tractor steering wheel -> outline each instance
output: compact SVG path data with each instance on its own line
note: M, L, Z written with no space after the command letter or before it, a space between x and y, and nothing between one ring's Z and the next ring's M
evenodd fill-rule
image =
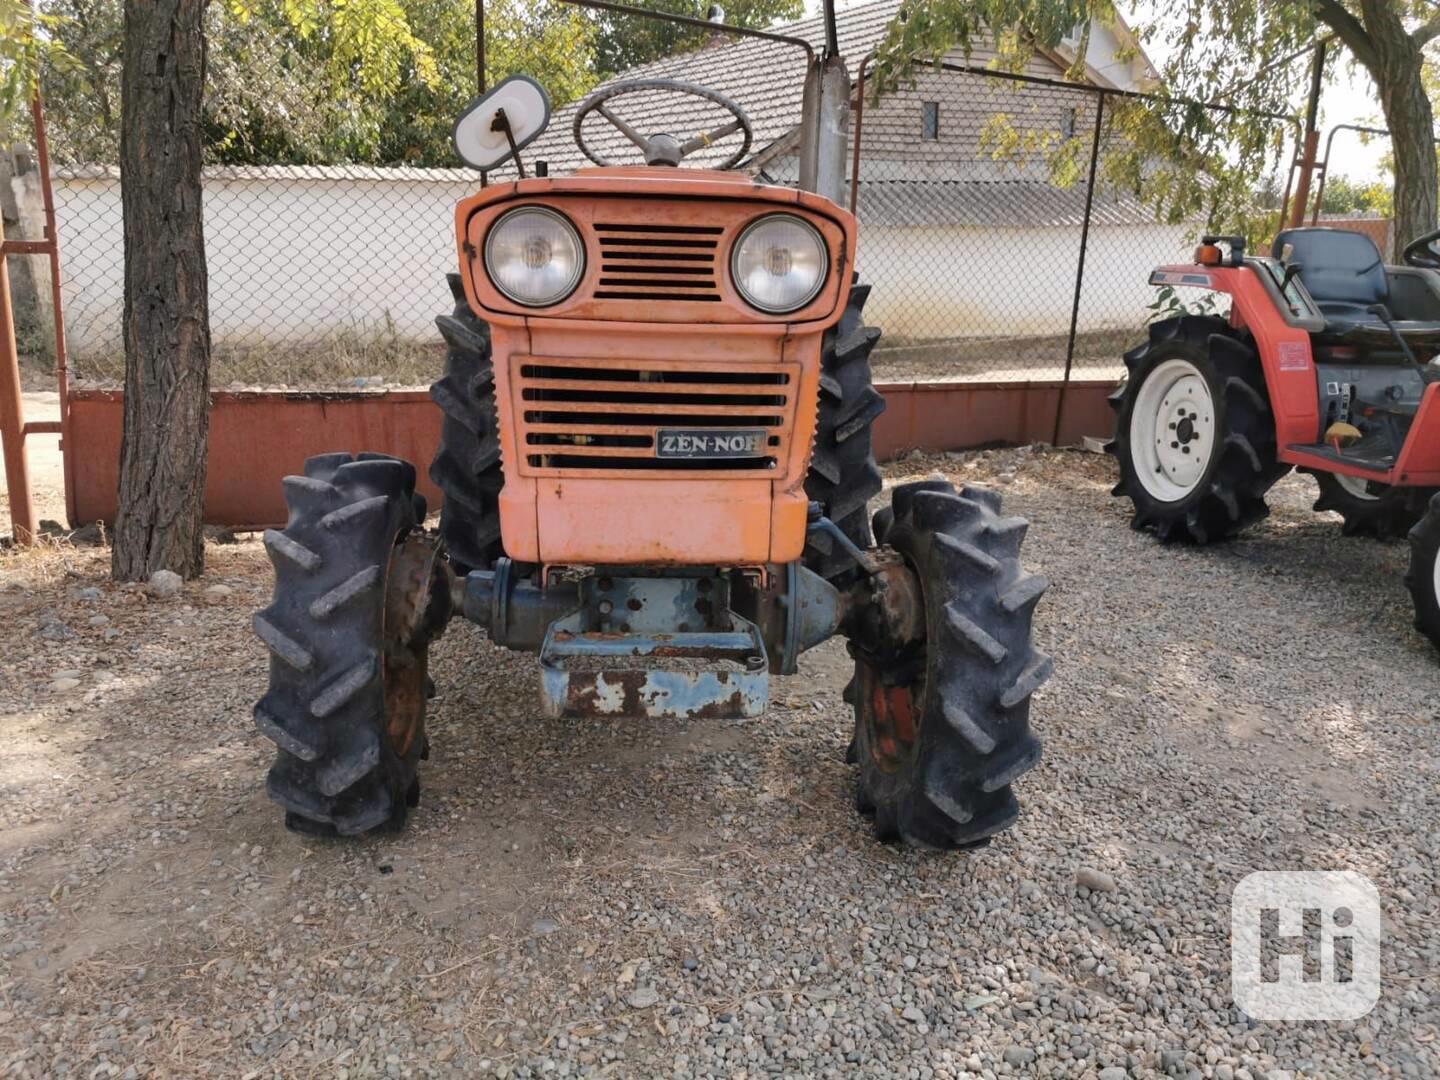
M747 116L738 104L723 94L694 84L668 79L638 79L619 82L592 94L580 106L573 123L573 136L579 148L589 160L600 166L612 166L616 163L596 153L586 142L582 133L582 124L591 112L597 112L643 152L647 166L678 166L684 158L738 131L743 134L742 145L717 168L730 170L741 161L751 145L753 132ZM670 134L662 133L647 137L640 134L605 105L613 99L630 94L653 90L670 91L701 98L718 105L733 115L733 120L683 141Z
M1440 252L1436 252L1435 244L1440 238L1440 229L1436 229L1413 240L1404 248L1402 255L1404 262L1408 265L1416 267L1440 270Z

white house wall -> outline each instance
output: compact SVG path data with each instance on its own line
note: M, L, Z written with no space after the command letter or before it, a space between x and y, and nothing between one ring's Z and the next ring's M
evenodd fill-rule
M434 317L451 306L445 275L458 269L452 209L479 184L446 171L441 179L372 181L280 179L207 180L204 201L212 337L217 346L300 344L328 340L340 334L392 334L402 340L436 340ZM123 247L119 179L56 179L56 193L64 267L67 338L76 357L120 351L123 296Z
M1071 314L1080 237L1078 228L909 227L861 228L857 260L861 280L873 285L865 320L882 329L881 347L902 341L1066 334ZM1092 227L1089 240L1086 276L1078 329L1081 333L1143 325L1156 292L1147 282L1150 269L1163 262L1188 261L1187 226L1112 225Z

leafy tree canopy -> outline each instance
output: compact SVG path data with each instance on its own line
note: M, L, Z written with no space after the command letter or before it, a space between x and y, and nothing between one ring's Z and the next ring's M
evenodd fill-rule
M1440 33L1440 7L1431 0L1176 0L1168 4L1124 5L1152 55L1164 55L1163 85L1156 101L1111 100L1105 172L1110 182L1143 191L1169 220L1203 220L1209 227L1265 231L1254 215L1254 191L1280 163L1287 134L1293 138L1296 125L1266 120L1261 113L1299 113L1309 75L1305 50L1325 37L1371 74L1395 147L1395 208L1398 239L1435 226L1437 177L1435 156L1430 149L1434 113L1424 86L1426 49ZM1065 46L1075 53L1072 75L1080 75L1089 43L1088 26L1115 20L1116 0L909 0L883 43L876 66L878 91L906 82L917 63L937 60L953 49L967 56L978 41L997 44L999 66L1016 68L1037 50ZM1207 109L1188 102L1222 102L1234 111Z
M401 163L452 165L451 124L475 90L474 0L213 0L207 14L208 63L205 123L207 157L219 163ZM124 0L50 0L40 46L30 28L28 0L0 0L0 115L6 95L23 101L40 65L56 156L61 161L111 162L118 153L119 83ZM488 0L486 7L487 78L491 83L519 70L538 76L557 106L581 96L599 81L640 63L704 43L707 30L572 7L550 0ZM801 14L804 0L732 0L725 18L741 25L761 25ZM699 0L660 0L659 8L702 17Z
M221 163L318 163L331 162L455 164L448 133L455 117L475 91L474 0L215 0L207 14L208 62L205 119L207 157ZM42 79L57 158L70 161L115 161L118 144L119 88L123 0L51 0L51 34L57 48L46 60ZM543 0L491 0L487 7L487 70L492 81L519 70L543 72L548 90L562 103L593 86L595 25L574 9Z

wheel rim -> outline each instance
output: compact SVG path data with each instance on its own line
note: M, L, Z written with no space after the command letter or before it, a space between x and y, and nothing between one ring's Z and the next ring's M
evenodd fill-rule
M1150 495L1162 502L1177 502L1189 496L1206 477L1216 446L1215 408L1207 381L1196 366L1183 358L1168 359L1153 369L1140 387L1130 419L1130 441L1132 460L1138 480Z
M1372 492L1371 483L1368 479L1344 474L1333 473L1332 476L1338 485L1349 495L1354 498L1366 501L1379 501L1380 493Z
M1432 591L1437 607L1440 608L1440 555L1437 556L1432 564Z

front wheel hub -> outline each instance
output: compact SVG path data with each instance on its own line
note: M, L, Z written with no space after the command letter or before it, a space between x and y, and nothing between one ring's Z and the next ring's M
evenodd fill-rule
M1161 363L1144 380L1131 419L1131 442L1137 479L1153 497L1166 502L1176 502L1190 495L1206 476L1215 445L1215 408L1208 384L1202 373L1186 359L1174 358Z

